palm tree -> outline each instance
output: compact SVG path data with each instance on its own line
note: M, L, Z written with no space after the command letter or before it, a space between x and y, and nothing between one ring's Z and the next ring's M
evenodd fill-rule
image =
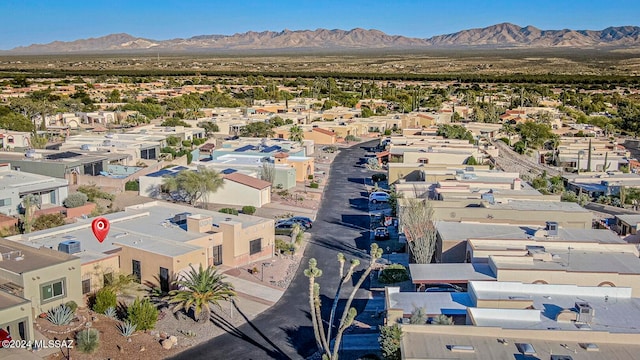
M297 125L295 125L290 128L289 133L289 140L291 141L295 141L301 143L303 142L304 138L304 136L303 129Z
M216 192L219 188L223 186L223 179L219 172L212 170L202 168L197 171L187 170L180 171L175 177L165 177L163 181L163 187L169 191L178 193L178 197L194 206L201 198L204 198L211 192Z
M511 135L515 134L515 129L511 123L506 122L504 123L503 123L501 131L505 133L508 137L508 145L511 146Z
M220 301L232 299L236 294L231 283L224 281L225 276L219 273L215 267L208 266L205 270L201 263L197 272L191 265L191 269L186 275L182 275L178 281L172 283L179 289L170 291L167 297L169 304L174 304L173 313L181 310L188 311L193 309L194 319L199 322L209 320L211 313L211 304L220 308Z

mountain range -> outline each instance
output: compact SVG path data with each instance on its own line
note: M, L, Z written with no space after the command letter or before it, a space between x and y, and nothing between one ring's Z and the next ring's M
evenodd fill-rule
M306 49L311 50L386 49L412 49L421 50L443 48L481 47L486 48L546 48L561 47L565 48L640 47L640 27L634 26L609 27L602 30L541 30L533 26L522 27L509 23L502 23L487 27L464 30L450 34L436 36L425 39L386 34L376 29L329 30L325 29L275 32L271 31L238 33L233 35L201 35L184 39L156 40L137 37L122 33L95 38L83 39L68 42L56 41L46 44L35 44L16 48L2 53L9 54L49 54L142 51L168 51L172 52L274 50Z

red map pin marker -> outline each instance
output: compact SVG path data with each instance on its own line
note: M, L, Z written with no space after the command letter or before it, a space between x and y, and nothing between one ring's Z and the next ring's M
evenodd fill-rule
M92 221L92 229L93 233L99 242L102 243L106 237L110 229L110 224L108 220L102 217L98 217Z

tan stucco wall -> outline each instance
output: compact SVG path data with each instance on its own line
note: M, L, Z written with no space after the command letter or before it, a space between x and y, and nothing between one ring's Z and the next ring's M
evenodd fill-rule
M632 296L636 297L640 296L640 275L635 274L602 273L553 271L543 270L524 270L498 269L497 274L497 281L517 281L525 283L533 283L537 281L544 281L550 284L572 284L580 286L596 286L609 281L618 287L628 287L632 288Z
M30 340L34 338L33 321L33 315L31 309L31 305L27 302L0 310L0 328L5 329L10 326L10 332L13 340L17 340L20 339L18 327L18 322L24 321L25 325L25 340ZM1 353L4 350L0 350Z
M132 260L136 260L140 261L141 273L141 284L149 283L157 285L158 281L156 278L159 277L160 267L167 268L171 279L177 271L189 267L189 264L193 264L196 269L201 262L205 268L208 264L205 249L195 250L185 254L173 257L149 252L125 246L122 246L122 250L120 254L121 272L125 274L132 274Z
M95 292L104 286L104 274L112 273L115 277L120 271L120 264L118 255L114 253L111 257L84 264L82 264L81 271L81 280L90 279L91 292Z
M223 233L223 264L229 266L238 266L245 265L251 262L264 259L271 258L273 253L275 238L273 221L269 221L251 226L243 229L239 222L220 222L220 229ZM261 244L262 248L262 252L252 255L249 254L250 246L249 248L250 241L254 240L260 238L262 239Z
M468 157L473 156L479 156L475 150L471 149L467 154L467 152L460 154L456 153L424 152L404 152L403 157L403 163L418 163L420 159L428 159L428 164L434 164L453 165L464 164Z
M324 134L316 131L305 131L304 134L304 139L308 140L312 140L316 143L314 144L325 145L331 145L336 143L336 135L331 136L331 135Z
M68 301L74 301L79 305L83 304L83 299L81 291L81 260L78 258L66 262L22 274L24 293L23 297L31 301L35 316ZM41 296L40 285L54 281L59 280L64 278L64 296L48 302L42 303Z
M257 189L234 182L235 181L225 180L223 187L214 193L210 193L207 198L208 202L222 204L241 206L249 205L257 207L264 205L261 201L261 191Z

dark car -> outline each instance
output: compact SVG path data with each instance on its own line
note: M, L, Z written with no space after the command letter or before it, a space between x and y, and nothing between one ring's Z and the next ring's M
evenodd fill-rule
M375 240L388 240L389 238L389 233L387 228L385 227L379 227L374 230L374 236Z
M441 284L431 284L427 285L425 292L465 292L465 290L461 287L453 284L443 283Z
M2 348L2 342L7 341L11 341L12 339L9 333L5 330L0 328L0 348Z
M307 229L312 228L313 221L310 218L306 217L299 216L295 216L288 219L286 220L291 221L292 221L299 224Z
M305 227L293 221L289 220L281 220L275 224L275 234L278 235L291 235L293 228L296 224L300 225L302 232L306 229Z

